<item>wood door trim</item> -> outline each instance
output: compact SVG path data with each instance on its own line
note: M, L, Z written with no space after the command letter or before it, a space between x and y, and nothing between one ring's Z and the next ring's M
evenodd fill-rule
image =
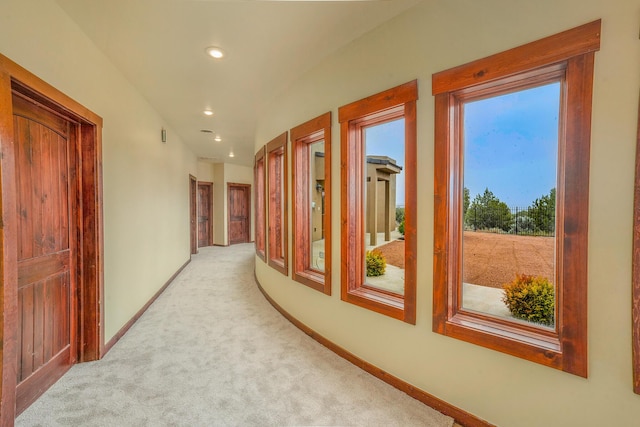
M230 233L231 215L231 194L230 189L233 187L245 187L250 191L245 195L246 201L246 205L248 209L247 216L247 224L246 228L247 234L247 238L245 244L251 241L250 235L251 227L250 221L251 219L251 184L234 183L228 182L227 185L227 246L231 245Z
M190 234L190 254L193 255L198 253L197 235L197 179L194 175L189 175L189 204Z
M213 209L214 186L213 182L202 181L198 181L197 184L199 187L200 185L209 187L209 198L208 202L209 206L208 213L208 218L210 229L208 235L208 246L213 246L214 244Z
M2 155L0 162L0 214L3 219L0 223L0 243L2 251L0 258L0 302L1 314L0 341L2 352L0 395L0 425L13 425L16 413L17 331L18 319L17 278L17 247L16 208L15 153L13 130L13 92L33 100L47 109L77 124L77 142L71 155L78 156L82 161L77 163L76 177L80 190L77 196L78 213L74 218L80 237L77 249L78 262L74 272L78 285L78 328L77 357L79 361L97 360L102 357L104 350L103 269L102 156L102 118L33 74L4 56L0 54L0 148Z
M633 392L640 395L640 103L639 101L638 114L638 119L635 166L634 207L634 216L632 259L632 352L633 374Z

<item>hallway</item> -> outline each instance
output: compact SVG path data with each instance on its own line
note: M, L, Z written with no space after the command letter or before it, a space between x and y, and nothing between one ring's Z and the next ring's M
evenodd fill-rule
M16 426L175 426L260 426L273 425L452 426L452 420L380 381L335 355L300 331L273 309L258 290L253 276L254 244L240 244L229 247L201 247L200 252L141 318L101 361L76 365L58 382L16 420Z

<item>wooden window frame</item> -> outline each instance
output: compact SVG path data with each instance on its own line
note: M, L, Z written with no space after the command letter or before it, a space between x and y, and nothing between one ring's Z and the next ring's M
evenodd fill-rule
M256 254L262 261L266 262L266 253L267 241L266 237L267 223L265 196L266 194L266 168L265 157L266 147L263 145L255 155L254 168L254 179L255 197L254 201L255 207L255 246Z
M588 375L587 346L587 258L589 175L589 158L593 72L595 52L599 50L601 21L600 20L433 75L432 91L435 96L434 273L433 331L584 377ZM545 329L464 310L461 305L461 242L462 166L460 106L465 95L471 92L485 97L536 84L536 79L543 79L545 72L562 72L558 168L556 246L556 320L554 329Z
M632 346L633 368L633 389L635 394L640 394L640 105L639 103L636 152L634 198L634 229L633 236L632 299Z
M341 250L341 300L348 302L411 324L416 324L416 279L417 227L416 160L417 140L416 117L416 102L418 98L417 79L404 84L341 107L338 114L341 127L341 222L342 229ZM405 272L404 297L388 293L366 285L364 267L365 263L364 230L364 145L361 137L363 128L395 120L401 118L405 120L405 236Z
M327 295L331 295L331 112L327 112L290 130L290 137L292 144L292 202L293 210L292 225L293 231L292 262L293 266L292 278L296 281L306 285ZM324 272L310 268L310 260L311 234L310 225L311 219L309 192L310 187L309 170L309 165L312 160L309 156L309 145L319 141L324 141L324 173L325 213L323 221L325 233L325 265Z
M275 138L266 145L267 196L268 216L268 251L267 253L268 265L277 270L286 276L288 275L288 180L287 144L288 132L284 133ZM280 177L278 177L277 171L273 166L276 156L283 156L283 163ZM277 201L278 190L282 188L283 194L280 195L282 199L282 205L278 206ZM281 223L279 231L276 220L279 215ZM276 255L281 253L279 245L282 245L282 259ZM282 180L282 185L278 182L278 178Z

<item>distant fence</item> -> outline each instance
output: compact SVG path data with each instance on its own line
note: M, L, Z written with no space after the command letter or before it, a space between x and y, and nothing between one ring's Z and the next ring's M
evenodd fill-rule
M528 207L524 208L520 207L504 207L490 208L474 205L469 207L464 215L464 229L468 231L479 231L506 234L538 236L555 236L555 208Z

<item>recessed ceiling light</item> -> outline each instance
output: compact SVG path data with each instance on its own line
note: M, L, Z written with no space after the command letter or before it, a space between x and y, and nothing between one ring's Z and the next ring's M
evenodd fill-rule
M203 111L203 114L207 116L211 116L215 113L211 110L207 109Z
M229 157L233 158L235 156L232 150L229 154Z
M220 59L224 57L225 54L224 54L223 50L219 48L214 46L210 46L205 49L206 53L212 57L216 59Z
M222 140L220 136L218 135L216 135L214 139L214 141L219 142L223 141Z

